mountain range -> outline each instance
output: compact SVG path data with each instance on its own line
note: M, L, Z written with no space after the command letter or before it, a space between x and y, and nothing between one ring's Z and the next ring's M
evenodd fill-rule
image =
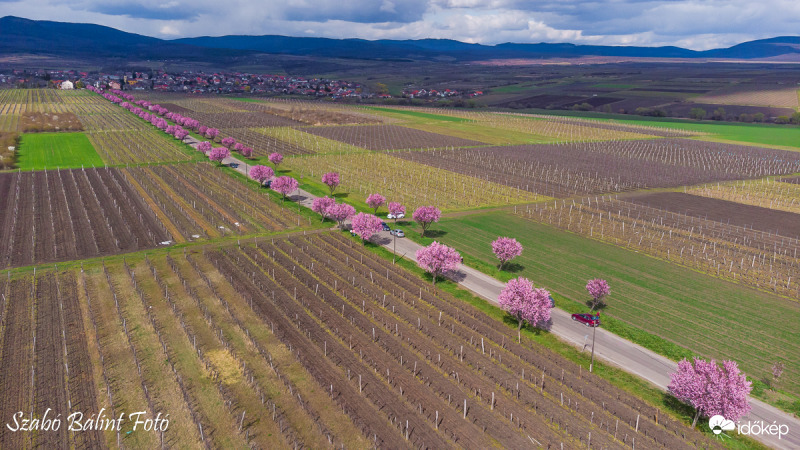
M576 58L585 56L702 59L761 59L800 60L800 36L787 36L746 42L727 48L698 51L671 46L655 47L579 45L567 43L506 43L494 45L471 44L449 39L390 40L339 39L271 35L255 36L236 35L213 37L208 36L167 40L130 33L99 25L31 20L12 16L0 17L0 55L13 55L28 54L79 58L88 57L151 59L214 60L241 57L261 53L284 55L371 60L481 61L501 59L525 59Z

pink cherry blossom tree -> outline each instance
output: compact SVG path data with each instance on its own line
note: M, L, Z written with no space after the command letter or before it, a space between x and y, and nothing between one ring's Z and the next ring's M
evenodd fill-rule
M342 228L346 220L356 214L355 208L351 205L344 203L336 203L327 208L327 213L328 217L332 219L337 221L339 227Z
M608 284L606 280L602 279L592 279L587 282L586 288L592 298L591 302L591 312L598 306L604 303L604 298L610 293L610 289Z
M397 217L400 213L404 215L406 210L405 206L398 202L389 202L388 207L389 213L395 216L395 224L397 221Z
M298 188L299 184L297 180L291 177L287 176L282 176L275 179L271 184L271 188L282 195L282 203L284 202L287 195L294 191Z
M249 176L254 180L258 181L263 186L264 182L274 176L274 172L272 168L262 165L257 165L252 167L249 171Z
M197 149L198 150L204 153L206 153L212 149L212 145L211 143L207 141L203 141L198 144Z
M352 217L351 223L353 227L353 232L360 237L363 242L365 243L373 236L383 231L383 227L381 219L379 217L372 214L363 213L359 213Z
M420 249L415 254L418 265L424 270L432 275L434 284L436 283L437 277L441 276L457 268L461 261L461 255L454 249L445 245L435 241L428 246Z
M322 217L322 222L328 217L328 209L335 204L335 199L325 196L327 197L318 197L313 200L312 205L312 211L319 213Z
M230 150L236 143L235 139L232 137L226 137L221 140L222 145Z
M332 196L335 190L339 186L340 182L340 176L338 172L327 172L322 175L322 182L329 187Z
M432 223L438 222L441 216L441 211L437 208L433 206L423 206L417 208L412 215L413 220L420 224L422 228L422 236L423 236Z
M243 151L244 146L242 143L238 142L236 142L233 146L233 150L241 153L242 149Z
M247 158L249 158L252 156L253 152L253 148L246 146L244 146L240 151L241 155Z
M215 128L207 128L205 136L213 141L219 134L219 130Z
M217 162L221 164L224 159L230 156L230 151L226 148L222 147L218 147L212 149L209 154L209 159Z
M369 207L373 208L375 214L377 215L377 210L382 206L386 204L386 199L383 195L377 194L371 194L367 197L366 202Z
M355 215L351 221L353 231L365 242L371 238L374 235L382 231L382 223L381 219L374 215L361 212Z
M502 270L505 264L509 261L520 255L523 251L523 247L516 239L508 237L500 237L491 243L492 250L495 255L500 261L499 269Z
M499 296L498 301L501 307L517 320L518 324L518 341L521 340L521 329L524 323L527 322L534 327L543 325L550 320L550 313L551 307L550 298L550 294L547 290L539 288L534 288L533 283L527 278L519 277L509 281Z
M179 140L182 141L189 135L189 131L186 130L182 128L177 128L174 133L174 137Z
M282 163L283 159L283 155L279 153L275 152L271 153L268 157L269 161L275 166L275 170L277 170L278 165Z
M710 417L716 415L722 415L726 420L736 421L750 411L748 396L752 388L751 384L746 378L745 374L741 373L736 362L728 360L723 361L721 368L713 359L708 361L695 357L691 363L687 358L679 362L677 371L670 375L671 381L667 390L679 400L692 406L695 410L692 426L696 426L699 417Z

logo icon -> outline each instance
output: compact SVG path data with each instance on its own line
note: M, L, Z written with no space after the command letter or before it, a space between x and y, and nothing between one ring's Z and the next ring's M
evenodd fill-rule
M719 435L726 431L730 431L735 429L735 424L733 421L725 419L722 415L714 415L709 420L709 427L715 435Z

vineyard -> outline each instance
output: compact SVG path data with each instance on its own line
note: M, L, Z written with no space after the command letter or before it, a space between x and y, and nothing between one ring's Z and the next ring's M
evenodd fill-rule
M800 182L786 182L768 178L758 180L738 181L721 184L720 183L695 187L686 191L690 194L719 199L750 205L800 214Z
M530 145L421 152L394 152L390 154L411 161L457 172L462 174L553 197L567 197L575 195L619 192L658 187L674 187L720 180L729 180L800 172L800 153L681 139L652 140Z
M86 433L13 433L0 429L0 443L4 448L36 446L165 446L255 447L442 448L535 447L645 448L716 447L716 443L557 355L527 341L517 344L515 331L336 234L327 233L184 252L174 252L59 271L44 270L0 280L0 290L16 300L4 303L1 367L4 401L0 406L4 420L17 410L41 412L44 398L59 413L78 403L93 411L104 406L113 416L131 405L145 405L149 416L171 414L167 432L131 432L131 423L123 424L122 430Z
M300 224L299 216L282 208L267 195L220 172L207 163L156 166L119 169L122 174L157 214L176 240L180 241L231 235L238 235L285 230Z
M772 85L742 84L716 90L704 96L694 99L698 102L704 102L716 104L749 105L790 108L794 109L798 108L798 91L796 87L784 87Z
M342 178L342 188L358 198L365 198L370 194L379 192L391 199L407 205L410 209L426 205L436 205L442 209L454 210L494 205L505 205L545 200L545 197L514 187L510 187L482 179L407 161L384 154L341 154L305 156L288 159L284 164L305 177L318 178L324 173L331 170L339 172Z
M483 145L481 142L438 134L395 125L355 125L353 126L321 127L304 127L302 131L329 139L342 142L354 146L374 150L382 150L424 148L462 147Z
M170 235L117 169L75 169L69 170L0 173L0 211L3 211L0 245L1 267L13 267L53 261L71 260L155 247L161 242L171 239Z
M772 292L794 299L800 298L800 260L797 256L800 241L795 238L755 229L655 208L633 202L601 197L585 199L580 202L563 200L527 207L519 212L525 217L582 235L629 248L755 288Z

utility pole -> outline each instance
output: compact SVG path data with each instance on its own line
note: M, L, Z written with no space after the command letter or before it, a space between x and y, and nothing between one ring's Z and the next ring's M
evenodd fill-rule
M396 262L396 241L397 237L395 233L390 232L391 235L392 233L393 239L393 264L397 263Z
M600 316L599 311L597 315L598 323L593 327L592 340L592 349L591 353L590 370L590 374L593 370L593 366L595 349L595 335L597 327L599 327L599 318Z

